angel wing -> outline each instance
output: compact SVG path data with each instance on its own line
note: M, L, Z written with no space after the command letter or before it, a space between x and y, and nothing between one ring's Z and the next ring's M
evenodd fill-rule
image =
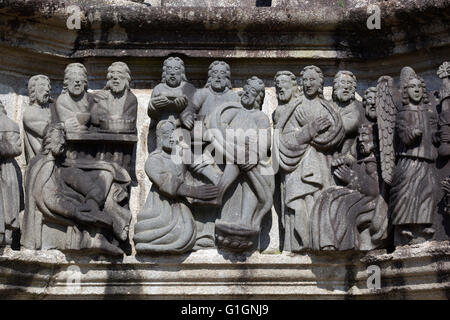
M396 104L398 92L394 85L394 79L388 76L383 76L378 79L376 104L378 129L381 163L382 177L385 183L390 184L392 181L393 172L395 164L395 157L394 138L396 117L397 111Z

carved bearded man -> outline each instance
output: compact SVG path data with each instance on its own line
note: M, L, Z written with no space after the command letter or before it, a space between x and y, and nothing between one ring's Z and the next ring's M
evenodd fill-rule
M372 124L377 122L377 111L376 106L377 88L373 87L369 87L365 92L363 99L363 105L365 112L365 122L368 123L372 123Z
M9 245L12 243L12 233L19 228L19 222L20 198L18 178L14 162L14 158L20 155L22 151L19 126L12 120L7 117L6 110L0 101L0 236L4 236L2 240L0 237L0 244L3 243Z
M93 103L93 95L87 92L87 70L81 63L72 63L67 66L64 73L64 80L62 93L61 93L56 102L56 117L55 122L63 122L67 131L82 131L82 126L77 118L77 114L90 112L90 107Z
M191 83L187 82L187 78L185 72L185 68L183 60L177 57L169 57L164 61L163 66L162 81L154 88L148 108L148 115L152 120L152 126L156 125L157 121L164 120L176 121L178 118L188 128L192 128L193 122L193 118L187 119L186 117L190 112L183 112L187 106L190 111L194 110L193 99L196 89Z
M279 72L275 77L275 82L279 103L278 109L274 117L277 132L274 141L274 155L279 163L281 175L282 220L285 231L284 251L296 251L310 247L310 217L314 203L323 189L334 184L330 169L332 160L331 153L339 147L345 137L345 133L341 117L334 107L323 97L323 75L321 70L314 66L307 66L301 72L303 96L295 97L295 93L298 89L293 74L286 72Z
M103 91L98 92L95 97L95 101L91 111L91 122L98 127L102 121L120 121L120 129L126 131L135 131L136 126L137 110L138 102L136 96L132 93L130 89L131 73L129 68L124 62L114 62L108 69L106 86Z
M30 78L28 84L29 105L27 106L23 115L23 125L25 133L24 137L25 155L27 163L40 151L45 128L52 122L52 109L50 103L51 103L50 90L51 90L50 79L44 75L37 75Z
M362 120L362 105L355 97L357 82L356 78L352 72L348 71L339 71L335 76L334 81L332 98L337 109L341 116L345 133L345 139L337 155L334 156L340 157L345 156L351 161L356 160L356 137L358 133L358 128Z

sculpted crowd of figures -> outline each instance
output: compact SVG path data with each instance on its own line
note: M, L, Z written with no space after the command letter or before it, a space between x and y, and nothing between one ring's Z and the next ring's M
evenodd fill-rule
M20 227L20 245L26 249L123 255L132 240L138 254L179 254L202 248L215 247L232 251L257 250L262 219L273 208L275 190L279 188L282 250L293 252L305 250L368 250L423 242L432 239L435 232L433 225L439 202L446 208L450 205L450 178L437 173L450 158L450 63L444 61L437 73L442 80L441 92L429 94L423 79L409 66L402 69L398 86L389 76L382 76L376 85L365 90L362 103L356 99L357 78L351 71L340 71L334 76L332 100L324 99L324 77L320 68L308 65L300 72L300 85L291 71L279 71L274 78L278 104L273 116L273 128L268 117L261 111L265 95L264 81L255 76L249 78L239 94L232 90L230 66L224 61L215 61L209 66L207 84L199 90L187 81L183 60L170 56L163 64L162 81L153 90L147 112L151 120L149 139L156 139L156 146L148 155L144 170L152 183L145 205L138 214L133 235L129 234L132 215L129 208L133 150L136 143L137 98L130 90L131 72L124 62L115 62L107 69L107 83L103 90L88 92L86 67L79 63L69 64L65 70L62 92L55 101L50 97L51 81L46 75L34 75L28 81L29 103L23 114L24 136L20 135L19 126L7 117L5 109L0 103L1 142L0 231L4 245L10 246ZM23 141L27 166L24 181L24 218L19 222L21 180L14 158L22 153Z

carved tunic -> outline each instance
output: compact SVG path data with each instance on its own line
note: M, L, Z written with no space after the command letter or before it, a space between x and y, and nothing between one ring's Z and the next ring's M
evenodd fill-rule
M196 113L201 116L207 116L212 113L215 109L221 105L226 102L235 102L239 103L239 98L237 94L233 91L227 88L222 92L216 92L209 87L207 88L203 88L198 90L194 96L193 103L196 109Z
M338 147L342 142L344 135L341 117L330 103L323 99L319 99L317 104L308 104L306 100L297 100L284 107L282 112L277 118L276 128L281 131L278 139L274 139L274 149L282 171L282 205L283 217L282 221L285 229L285 251L297 251L303 247L310 247L310 217L313 206L322 189L334 184L330 169L332 158L328 151ZM310 126L313 121L320 116L328 117L332 123L332 127L326 132L313 139L310 134Z
M20 208L20 195L18 177L14 163L14 157L19 156L22 152L19 128L17 124L10 119L5 115L0 113L0 234L5 232L6 228L13 230L17 229L19 225L18 217Z
M194 246L197 234L196 230L196 226L190 210L182 198L177 196L177 190L184 181L186 169L185 164L177 164L171 159L171 155L157 149L149 155L145 168L146 172L153 184L146 201L143 210L139 213L135 227L134 241L138 252L150 252L181 253L189 251Z
M397 153L399 158L394 171L393 181L391 186L390 207L392 218L393 225L414 224L431 224L438 193L436 191L437 183L433 164L437 156L437 151L434 145L437 141L436 133L437 131L437 114L426 105L419 105L418 107L406 106L397 114L396 131L398 139L398 146ZM412 135L412 129L418 129L422 131L422 137L414 139Z
M52 117L50 108L43 108L39 106L34 105L30 106L27 106L23 115L23 124L25 133L24 138L25 154L27 163L30 163L30 161L40 150L42 145L42 141L44 133L46 126L52 122Z

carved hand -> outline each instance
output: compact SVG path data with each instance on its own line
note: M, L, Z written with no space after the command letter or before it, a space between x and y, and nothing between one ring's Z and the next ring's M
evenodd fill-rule
M353 163L352 159L348 158L350 157L345 157L338 158L332 161L332 165L333 167L337 167L344 166L345 165L350 167Z
M190 112L184 112L180 114L181 121L182 123L187 129L192 130L192 129L194 125L194 115Z
M199 199L204 200L208 200L217 197L219 190L217 186L207 184L199 186L193 186L185 184L181 184L177 191L177 194L181 196L190 197Z
M179 97L174 100L174 102L178 109L183 109L187 106L188 102L188 100L186 96L184 95L181 97Z
M68 131L79 131L81 130L81 126L77 119L74 117L66 120L64 124Z
M249 171L253 169L256 165L257 164L251 163L247 163L243 164L238 164L238 166L241 170L245 171Z
M151 101L153 105L156 109L159 109L167 107L171 104L171 102L167 97L163 96L160 96L153 98Z
M442 188L447 194L450 194L450 179L448 178L445 179L441 182Z
M342 181L347 184L350 183L350 182L354 176L354 171L350 169L351 168L346 165L342 165L344 166L340 166L334 170L334 175Z
M332 124L330 120L328 118L324 117L319 117L312 122L311 127L311 135L312 137L316 137L317 135L322 133L329 129L330 128Z
M96 92L94 95L94 97L96 101L101 100L106 100L108 97L108 92L103 90L102 91Z

